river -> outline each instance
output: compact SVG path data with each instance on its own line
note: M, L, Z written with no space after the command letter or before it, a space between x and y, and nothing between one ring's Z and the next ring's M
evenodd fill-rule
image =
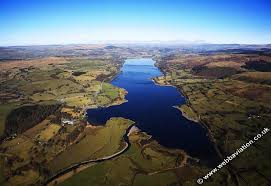
M123 117L135 121L137 127L149 134L162 145L166 147L182 149L192 156L200 159L206 161L213 159L215 152L214 148L207 135L207 130L199 124L191 121L182 116L181 112L172 106L185 104L185 98L174 86L160 86L155 84L152 80L153 77L163 75L158 68L154 66L155 61L148 58L143 58L141 59L127 59L122 67L121 72L111 83L116 86L126 89L128 93L125 98L129 101L120 105L103 108L91 109L87 110L88 121L92 124L97 125L104 125L109 118L114 117Z

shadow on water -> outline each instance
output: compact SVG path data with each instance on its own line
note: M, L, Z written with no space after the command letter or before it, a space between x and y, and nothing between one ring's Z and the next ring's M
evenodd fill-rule
M191 156L196 157L209 164L213 164L217 162L217 156L212 144L207 135L207 130L198 124L188 120L182 116L180 111L172 106L185 104L185 99L175 87L167 86L161 86L154 84L151 78L162 75L158 68L154 66L155 61L151 59L127 59L122 68L122 71L111 83L116 86L126 89L129 93L125 97L129 101L120 105L105 108L89 109L87 112L88 121L94 125L104 125L109 118L114 117L123 117L135 121L137 127L149 134L162 145L166 147L183 149L191 155Z

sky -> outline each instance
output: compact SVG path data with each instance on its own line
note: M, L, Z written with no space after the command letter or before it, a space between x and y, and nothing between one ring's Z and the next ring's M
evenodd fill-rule
M106 0L0 0L0 46L22 45L53 44L92 43L99 41L105 42L110 41L125 41L129 42L158 40L161 41L171 41L175 40L186 41L202 41L210 43L217 43L264 44L271 43L271 0L160 0Z

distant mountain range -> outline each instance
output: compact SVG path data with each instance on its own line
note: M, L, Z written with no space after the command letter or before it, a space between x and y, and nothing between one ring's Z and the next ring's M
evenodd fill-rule
M158 52L177 53L197 52L200 53L228 52L239 53L250 53L253 51L257 53L263 53L271 55L271 44L264 44L260 45L250 44L216 44L204 43L204 41L194 41L192 42L180 40L170 41L161 41L155 40L153 41L140 41L135 42L129 41L108 41L105 43L100 42L95 44L80 44L58 45L41 45L19 46L0 47L0 60L9 60L22 59L37 58L53 56L72 57L82 57L97 56L101 55L106 52L112 54L110 55L116 56L122 53L131 54L135 54L133 48L137 48L137 51L141 49L150 53L148 54L154 54Z

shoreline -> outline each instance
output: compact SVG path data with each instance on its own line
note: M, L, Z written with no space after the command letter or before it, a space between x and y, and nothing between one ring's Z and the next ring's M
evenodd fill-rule
M104 157L92 160L86 160L72 165L60 171L51 177L47 179L44 183L46 185L54 185L54 181L61 180L61 182L65 181L66 179L83 170L100 162L104 161L109 160L120 155L126 151L127 151L130 145L129 139L128 136L132 127L135 125L131 124L127 129L123 137L123 139L125 143L124 147L119 151L111 155ZM124 94L122 99L118 101L114 101L107 105L101 107L103 108L107 108L113 106L117 106L122 104L128 102L125 98L128 93L128 91L124 89ZM82 107L81 109L81 113L82 111L84 117L87 117L87 110L92 109L96 109L101 108L96 105L91 105L93 106ZM121 69L124 63L125 62L123 62L117 73L111 76L111 78L107 82L111 84L112 81L117 78L120 73L122 72ZM86 120L87 125L86 127L94 128L98 127L92 125ZM116 87L119 88L121 87Z
M128 91L125 89L118 87L114 85L112 86L114 86L120 89L123 89L124 90L124 94L123 99L120 100L116 102L114 101L111 103L110 104L99 107L97 105L89 106L83 108L82 111L84 114L84 116L87 116L87 110L91 109L106 108L113 106L117 106L125 103L129 101L126 98L127 93L128 95ZM112 76L109 80L108 83L110 83L112 85L112 81L118 77L120 73L122 73L121 67L122 68L124 63L125 63L125 59L124 61L123 60L120 68L119 68L117 73L113 75ZM88 121L87 123L89 124Z
M160 77L162 76L158 76L150 79L154 82L155 85L160 86L166 86L173 87L178 88L174 86L175 85L167 84L161 84L155 80L155 78Z
M179 110L181 112L182 116L191 121L196 122L194 123L199 123L199 120L194 119L185 114L185 112L183 112L179 106L173 106L173 108L175 108ZM189 106L189 108L190 108L190 107Z
M193 110L191 106L191 104L188 97L182 89L175 86L176 85L168 84L161 84L154 79L153 80L155 83L156 84L159 86L171 86L176 88L181 94L185 99L186 103L186 104L189 108ZM191 121L194 121L192 120L188 117L186 117L178 106L172 106L175 108L181 111L181 112L185 118ZM157 65L155 66L164 74L161 76L165 76L165 74L163 70ZM201 121L200 117L197 113L197 115L199 119L196 123L199 123L200 125Z
M129 149L130 145L129 138L130 130L136 125L134 124L127 128L129 129L127 134L126 132L124 136L123 137L124 141L126 142L124 148L119 151L118 152L106 157L97 159L95 160L89 160L81 162L80 162L65 169L61 171L47 180L45 184L53 184L56 180L63 181L77 173L97 163L104 161L109 160L120 155ZM180 89L175 86L171 84L161 84L154 79L156 78L151 78L152 81L155 85L160 86L167 86L176 88L180 93ZM119 104L113 104L113 103L104 107L105 108L116 105L120 105L123 103L127 102L129 100L124 101ZM186 160L188 159L187 157L191 157L184 150L180 149L178 150L182 150L186 158L184 159ZM181 96L186 98L185 99L188 104L189 101L183 92L181 90ZM184 163L185 165L187 161L184 161L180 167L182 167ZM189 120L193 121L185 116L185 114L182 115ZM173 107L178 109L176 105ZM199 121L195 122L199 124ZM161 69L156 66L159 70ZM150 138L152 138L151 135ZM74 173L71 172L74 171ZM98 108L100 107L95 107ZM91 108L94 109L96 108ZM87 108L85 111L86 112ZM179 110L182 112L180 109ZM157 143L160 145L158 142Z
M217 154L220 160L223 160L223 158L222 154L219 149L216 143L216 141L214 137L213 136L212 132L209 127L208 124L204 123L200 117L200 115L199 115L195 112L199 119L196 123L200 125L205 129L206 129L208 138L209 138L211 143L212 143ZM192 109L191 104L188 97L185 92L184 92L182 88L178 88L175 86L171 84L169 85L172 86L176 88L177 88L177 89L182 95L185 98L186 104L189 108L193 110L193 107ZM164 70L159 67L159 65L155 65L159 70L163 73L163 76L165 76L165 74ZM166 85L160 84L160 86L168 86ZM159 82L156 82L154 79L155 83L159 84ZM156 64L158 62L154 63ZM183 116L186 118L184 115Z
M179 92L181 93L181 96L185 98L186 105L191 109L193 110L190 103L188 96L186 96L185 92L180 88L176 87L175 85L169 84L162 84L155 80L155 78L152 78L153 81L156 85L161 86L170 86L176 88L178 91ZM187 117L187 115L183 113L181 109L180 110L179 106L172 106L175 108L179 110L185 118L191 121L198 123L200 123L200 117L201 116L197 115L199 119L198 121L195 121L191 118ZM165 73L158 65L155 65L162 73L164 75L160 76L157 77L161 77L164 76L165 78Z
M123 135L123 139L125 143L125 146L119 151L111 155L104 157L96 159L86 160L79 162L68 167L64 169L59 171L54 175L45 180L43 184L46 185L54 185L55 183L58 179L62 181L61 182L65 181L66 179L74 175L75 174L70 172L73 172L78 173L83 170L84 170L92 165L94 165L97 163L98 163L112 159L119 156L128 150L131 145L128 135L131 129L135 124L131 124L126 130L125 134ZM75 170L79 170L80 171L75 171ZM57 184L59 184L58 181Z
M156 67L161 71L163 75L161 76L159 76L152 78L152 82L153 81L155 85L160 86L167 86L176 88L181 94L181 96L185 98L186 104L191 110L193 110L189 101L188 96L187 97L183 90L178 88L174 85L170 84L162 84L157 81L156 78L163 77L165 77L165 73L159 66L159 64L158 66L156 61L155 66ZM176 106L172 106L177 109L181 112L182 116L191 121L196 123L200 123L200 116L196 114L197 115L199 119L197 120L196 120L192 118L191 118L184 113L178 105L174 105Z

